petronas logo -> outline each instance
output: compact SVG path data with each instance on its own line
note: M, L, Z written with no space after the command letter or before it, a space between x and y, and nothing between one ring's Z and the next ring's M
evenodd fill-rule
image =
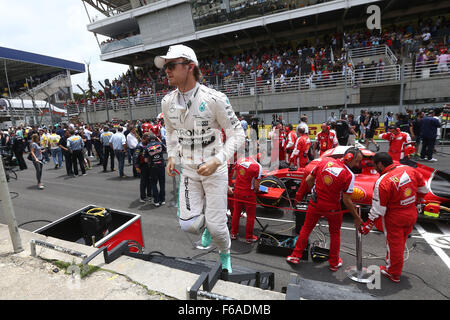
M199 111L202 112L206 111L205 110L206 104L205 102L202 102L199 107Z

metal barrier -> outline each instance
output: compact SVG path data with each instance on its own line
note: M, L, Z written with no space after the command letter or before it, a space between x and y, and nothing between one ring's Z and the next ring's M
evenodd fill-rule
M262 94L268 94L298 92L327 88L369 87L384 84L399 84L401 80L401 68L399 64L388 65L361 69L352 67L340 72L318 72L307 75L288 77L276 77L272 74L269 78L263 79L250 76L220 79L216 77L209 78L205 77L207 85L224 93L229 97L235 97L256 96ZM84 112L86 107L91 112L106 110L126 110L130 108L158 108L167 91L159 91L150 95L126 97L106 100L93 103L71 104L67 106L68 114L77 115ZM441 67L434 61L428 61L422 64L416 64L408 63L404 64L403 82L406 83L415 80L434 78L450 78L448 68Z

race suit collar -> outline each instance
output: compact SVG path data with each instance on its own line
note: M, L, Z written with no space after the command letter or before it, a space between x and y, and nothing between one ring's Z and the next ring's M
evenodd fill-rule
M184 93L182 92L178 89L178 102L188 110L192 104L192 99L197 95L199 88L200 85L197 81L196 84L194 88Z
M390 165L384 169L380 175L380 176L394 169L395 167L396 169L396 165L394 164L392 164Z

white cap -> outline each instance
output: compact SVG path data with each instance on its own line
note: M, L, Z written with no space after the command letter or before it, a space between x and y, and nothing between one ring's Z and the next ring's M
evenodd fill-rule
M172 45L174 46L170 46L165 56L156 56L154 60L155 66L160 69L162 69L166 63L166 60L174 59L179 58L184 58L188 60L190 60L194 62L194 64L198 66L198 63L197 58L195 52L191 48L184 45Z

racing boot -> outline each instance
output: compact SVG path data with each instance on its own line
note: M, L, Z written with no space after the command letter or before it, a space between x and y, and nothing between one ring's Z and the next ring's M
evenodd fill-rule
M229 249L227 252L220 252L219 254L222 265L222 269L227 269L229 274L232 274L231 257Z
M212 237L207 228L206 227L202 235L201 240L201 245L205 248L209 247L212 241Z

